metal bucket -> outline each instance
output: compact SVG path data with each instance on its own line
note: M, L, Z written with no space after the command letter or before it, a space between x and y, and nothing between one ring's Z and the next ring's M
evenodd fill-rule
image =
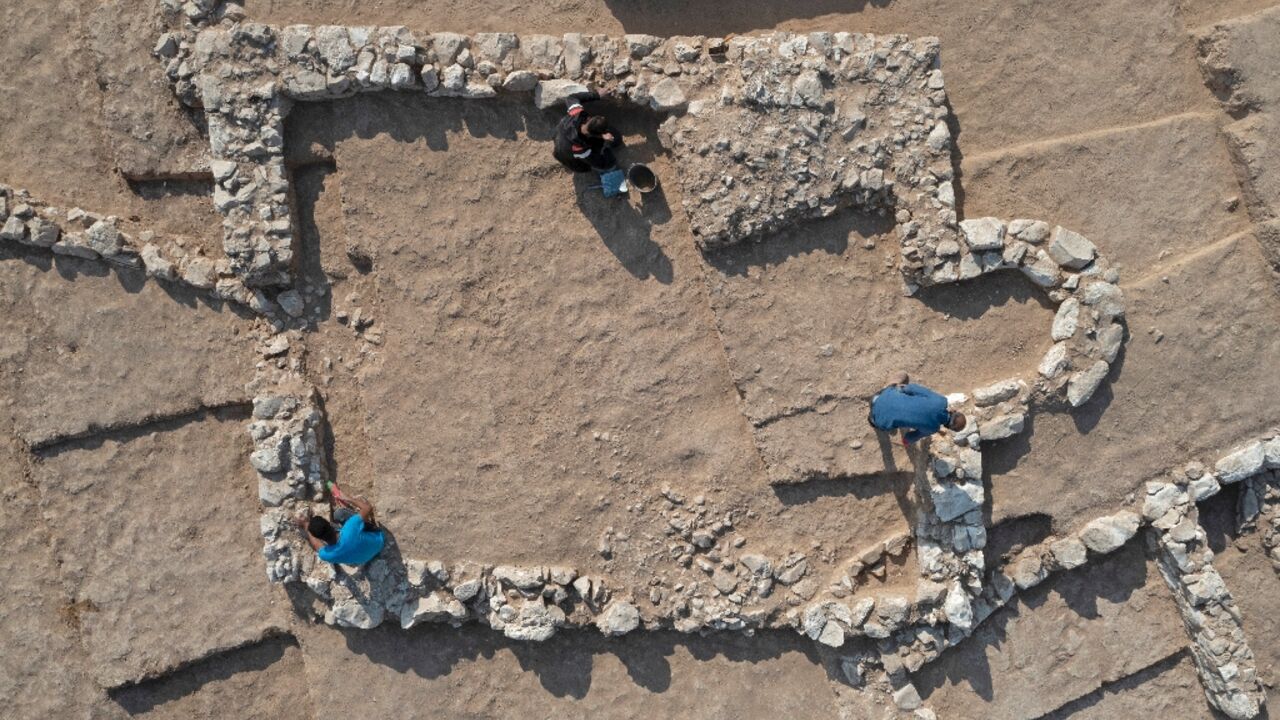
M658 180L655 173L645 165L641 164L634 164L627 170L627 178L630 185L642 193L647 193L652 191L658 187Z

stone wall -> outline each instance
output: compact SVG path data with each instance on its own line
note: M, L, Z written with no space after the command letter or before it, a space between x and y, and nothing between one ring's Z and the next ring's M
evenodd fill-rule
M77 208L63 209L46 205L23 190L0 185L0 241L48 251L56 255L106 262L117 267L141 270L150 278L169 284L189 287L218 299L235 302L267 316L275 315L276 307L263 293L249 288L234 274L227 260L210 258L188 247L182 238L159 240L152 231L140 231L136 237L121 229L121 221L115 216L106 216Z
M957 236L947 111L936 39L820 32L733 38L569 35L550 36L483 33L472 36L444 33L416 35L405 27L269 26L225 21L218 26L191 27L164 35L155 48L181 100L206 112L219 210L224 216L225 248L236 272L251 286L289 285L292 255L287 188L282 162L282 121L294 101L316 101L386 90L481 100L505 94L527 94L543 110L561 106L566 95L592 87L611 91L620 100L667 116L659 131L662 144L681 160L679 181L693 234L705 249L763 237L800 220L828 216L846 205L895 217L916 285L930 281L937 244Z

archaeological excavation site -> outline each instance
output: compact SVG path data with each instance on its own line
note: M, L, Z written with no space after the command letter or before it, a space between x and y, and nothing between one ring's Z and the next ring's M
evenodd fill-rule
M914 720L1257 720L1280 706L1280 6L1273 0L939 0L482 0L472 3L288 0L7 0L0 8L0 497L7 548L0 599L0 717L24 719L620 718Z

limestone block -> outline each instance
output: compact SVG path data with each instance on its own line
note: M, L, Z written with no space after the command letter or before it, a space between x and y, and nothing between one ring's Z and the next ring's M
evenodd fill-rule
M963 220L960 224L961 230L970 249L976 252L1000 250L1003 246L1006 229L1004 223L997 218L989 217Z
M1092 553L1105 554L1116 550L1135 535L1140 525L1140 518L1133 512L1123 511L1115 515L1098 518L1088 523L1079 533L1079 538Z
M1088 401L1097 389L1109 371L1109 364L1103 360L1098 360L1086 370L1077 373L1072 376L1068 384L1067 393L1068 400L1073 407L1078 407Z
M1018 394L1022 386L1018 380L1006 380L974 391L974 401L977 406L982 407L991 406L1012 398Z
M517 70L507 75L504 80L502 86L504 90L515 92L527 92L533 90L538 84L539 80L535 73L525 70Z
M1008 234L1020 240L1033 244L1039 244L1048 238L1050 229L1047 223L1038 220L1022 219L1015 219L1009 223Z
M1022 432L1025 422L1025 415L1021 413L1012 413L998 416L980 425L979 436L984 441L993 441L1007 438Z
M935 511L941 520L950 522L970 511L981 507L984 496L984 490L981 482L943 482L931 489L931 498L934 505Z
M568 80L553 79L539 81L534 91L534 105L540 109L545 110L565 102L570 95L588 91L587 87L579 83Z
M1071 338L1075 333L1078 327L1080 305L1078 299L1069 296L1059 307L1051 327L1051 336L1054 341L1059 341Z
M1039 373L1046 378L1051 379L1056 377L1070 365L1065 342L1058 342L1047 351L1038 367Z
M1221 458L1215 465L1220 484L1231 484L1251 476L1261 471L1266 461L1266 454L1262 442L1254 441Z
M1054 230L1048 246L1048 252L1051 258L1061 266L1066 268L1078 270L1083 268L1091 262L1097 254L1096 247L1085 237L1073 231L1058 226Z
M666 112L682 110L687 104L687 99L683 90L678 81L671 77L667 77L658 82L651 90L649 101L651 109L660 112Z
M400 620L401 628L408 629L422 622L451 622L456 623L466 619L468 612L460 601L453 596L440 591L436 591L412 603L406 604L401 611Z
M1068 570L1084 565L1087 561L1086 546L1082 541L1074 537L1067 537L1050 544L1050 552L1057 565L1063 569Z

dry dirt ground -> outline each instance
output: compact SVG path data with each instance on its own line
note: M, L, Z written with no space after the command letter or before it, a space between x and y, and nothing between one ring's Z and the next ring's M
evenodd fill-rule
M704 255L694 247L674 181L652 196L608 203L558 168L548 151L555 116L528 106L379 94L297 108L286 135L303 282L324 290L323 317L306 341L308 375L323 392L339 482L374 499L405 556L570 566L643 585L671 571L658 493L665 485L737 519L732 536L770 557L805 551L820 578L865 545L911 528L910 483L903 471L851 478L887 457L865 423L865 398L897 367L944 392L970 389L1032 367L1044 351L1051 313L1022 279L1002 276L904 298L895 269L896 239L881 223L848 214L790 229L760 244ZM250 316L122 270L0 246L0 526L6 539L0 600L0 715L19 718L316 718L338 713L380 717L896 717L893 704L848 688L837 655L788 632L700 637L640 632L617 640L567 632L540 646L512 643L483 627L347 630L306 624L263 575L246 418L255 363ZM1205 26L1267 9L1268 0L1046 3L897 0L712 0L483 0L467 3L249 1L248 16L267 23L404 24L416 30L694 34L834 29L939 36L956 136L963 216L1041 217L1085 233L1122 268L1130 336L1106 386L1077 412L1037 416L1029 432L986 448L992 559L1108 512L1172 465L1217 454L1280 423L1280 336L1273 198L1248 185L1280 148L1280 138L1242 158L1222 130L1231 122L1197 68L1195 36ZM105 212L219 255L221 233L199 165L202 128L178 110L151 57L151 0L1 4L0 180L53 204ZM998 612L969 640L914 675L926 707L942 718L1210 718L1170 594L1139 537L1109 559L1057 576ZM1233 493L1203 511L1223 577L1234 593L1265 684L1280 682L1280 584L1255 535L1235 532ZM653 116L623 119L628 155L672 178L680 160L658 152ZM910 559L881 582L915 585ZM788 417L778 411L824 397L843 398ZM1280 40L1256 51L1280 63ZM374 322L362 335L352 330L355 313ZM774 487L769 479L796 475L808 482Z

